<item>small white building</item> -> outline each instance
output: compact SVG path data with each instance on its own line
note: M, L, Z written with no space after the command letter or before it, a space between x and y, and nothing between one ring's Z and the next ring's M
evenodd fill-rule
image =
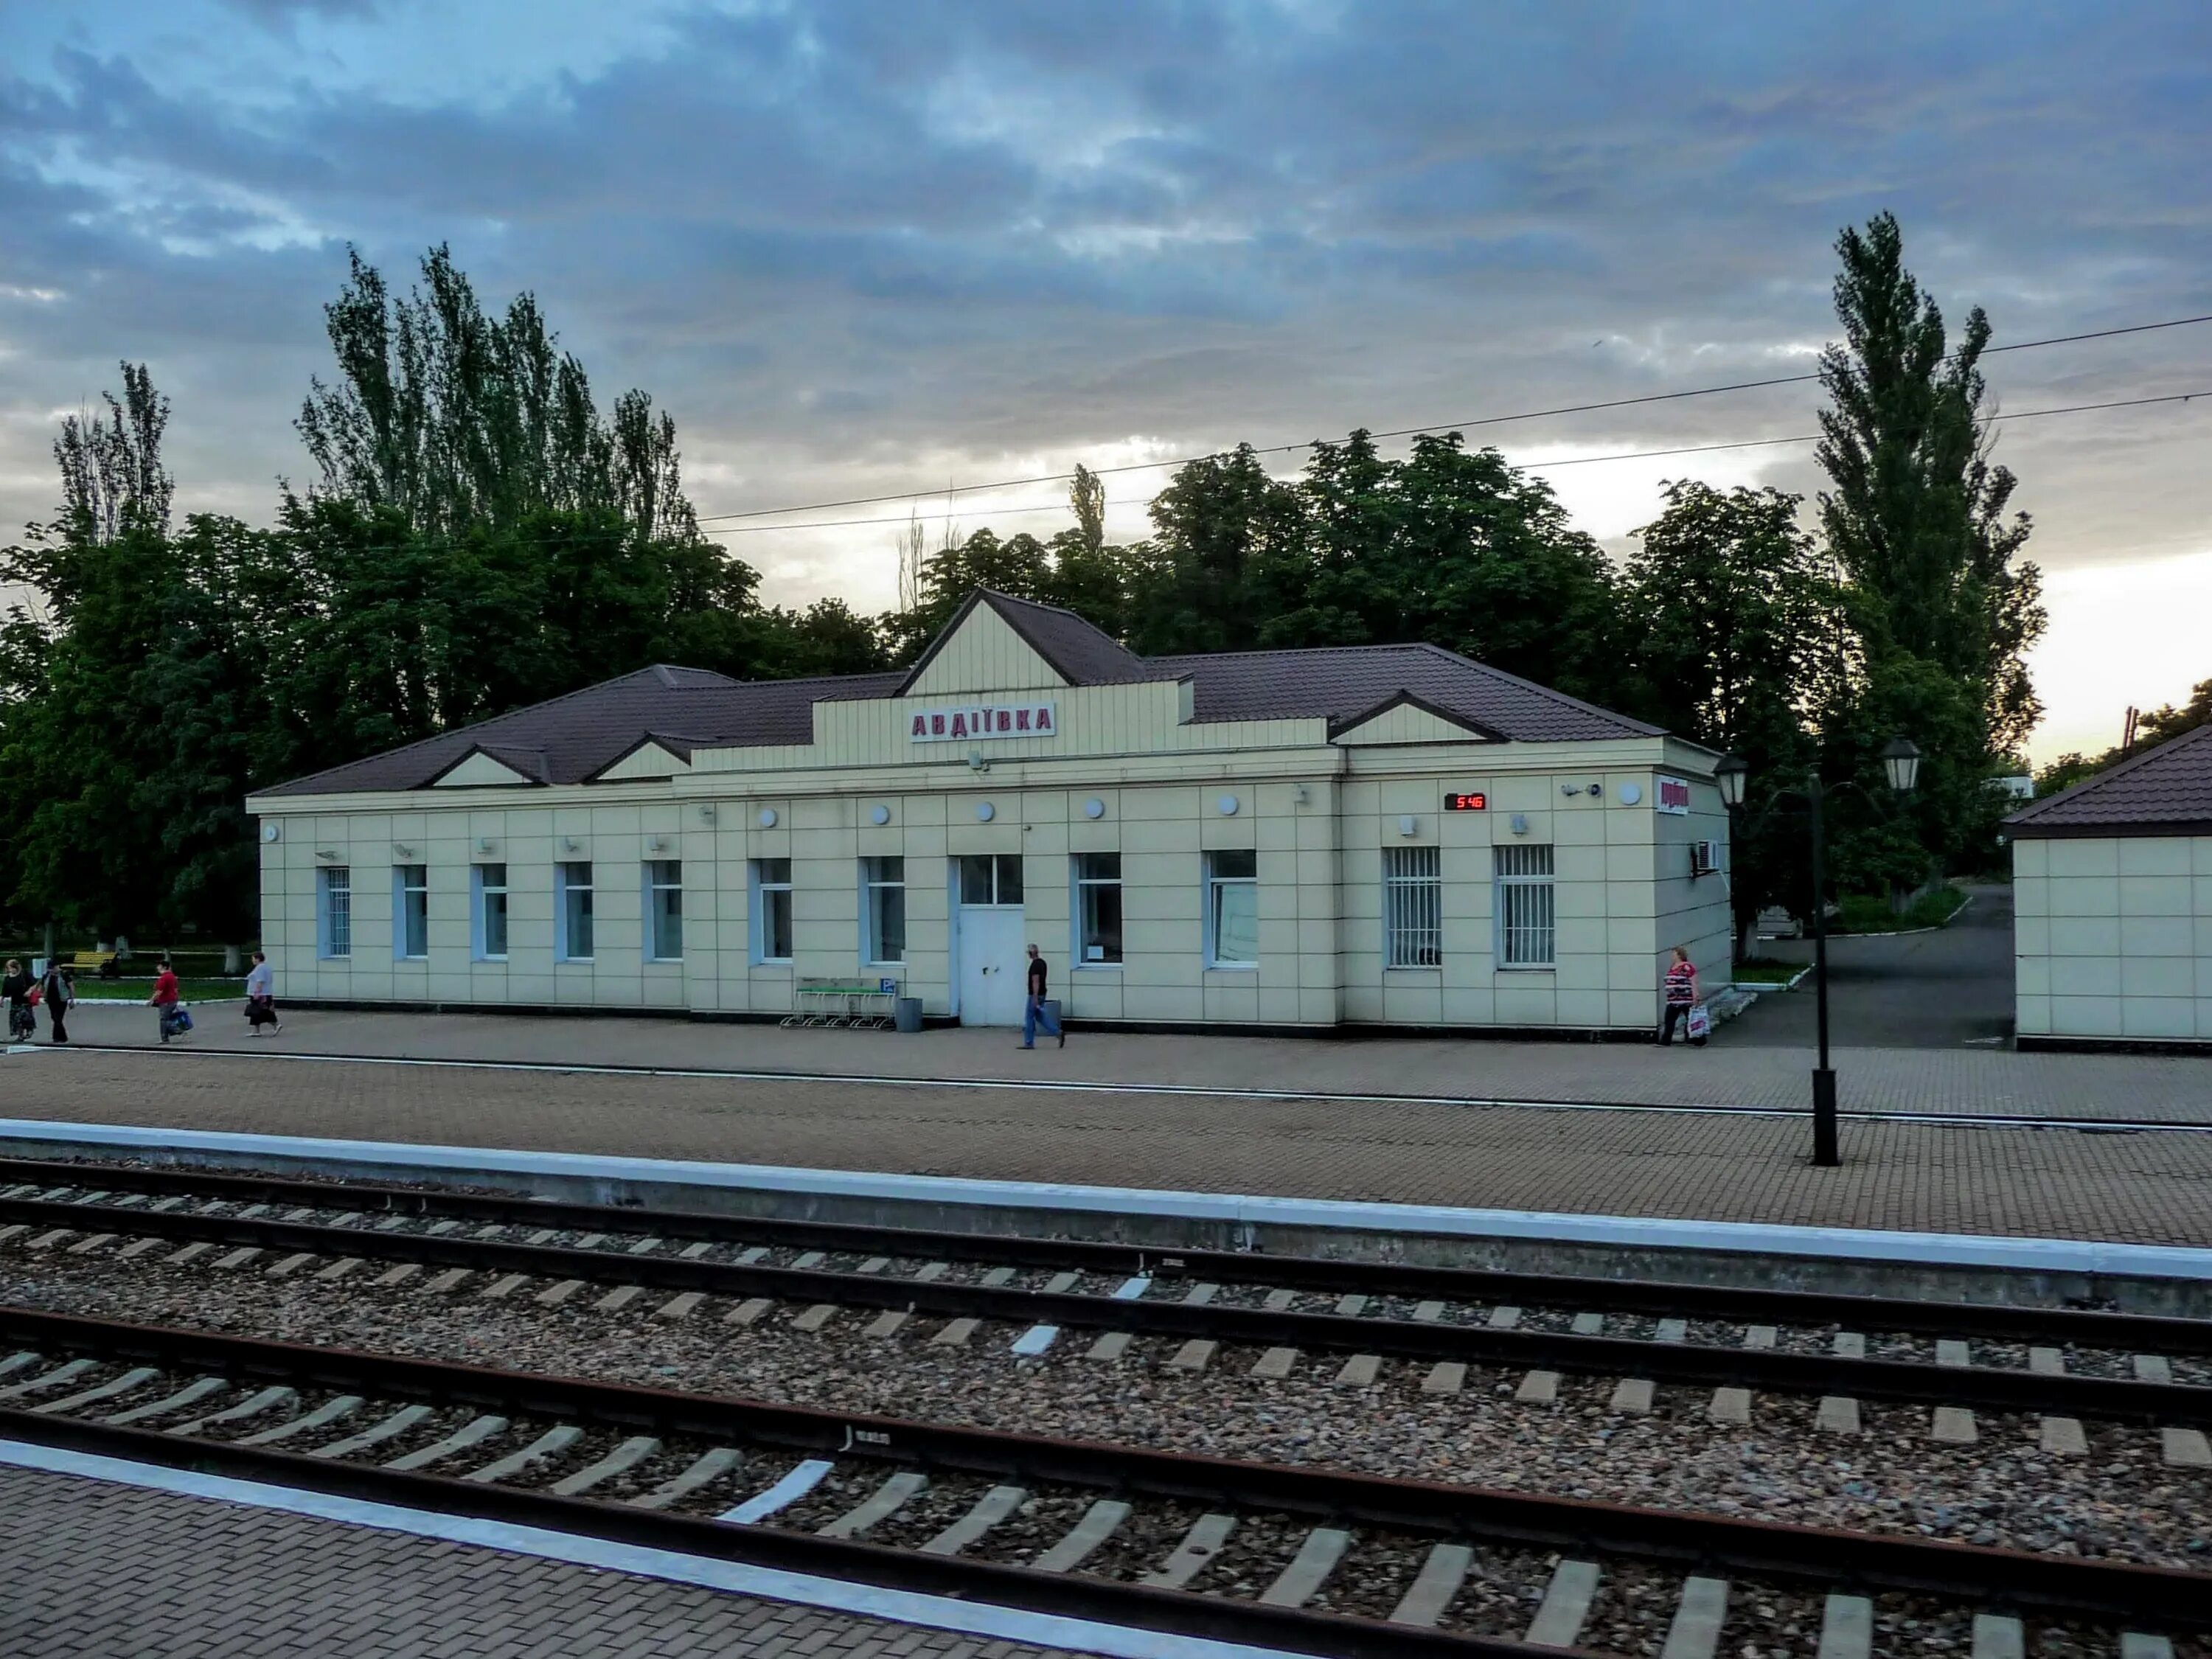
M2212 1044L2212 726L2166 742L2014 814L2005 822L2013 846L2015 903L2016 1042L2021 1048Z
M1433 647L1387 646L1141 659L1071 612L979 592L910 671L826 679L751 683L660 666L259 793L264 941L287 998L346 1004L685 1011L700 1016L783 1017L825 985L881 987L963 1024L1018 1024L1028 942L1050 963L1052 994L1080 1022L1317 1030L1360 1025L1644 1034L1654 1028L1665 953L1680 944L1713 983L1729 976L1726 824L1708 750Z

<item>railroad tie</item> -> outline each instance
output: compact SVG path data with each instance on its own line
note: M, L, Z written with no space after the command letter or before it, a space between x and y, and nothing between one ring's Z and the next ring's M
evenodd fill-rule
M556 1496L577 1496L633 1468L660 1450L661 1442L653 1437L641 1436L625 1439L602 1458L554 1483L549 1489Z
M537 1293L533 1299L539 1306L557 1307L565 1304L586 1286L586 1281L573 1279L556 1282Z
M1273 1312L1288 1311L1294 1305L1297 1294L1295 1291L1285 1288L1278 1288L1267 1291L1262 1304L1265 1310Z
M595 1310L605 1312L618 1311L643 1293L643 1286L633 1283L616 1286L597 1299L593 1305Z
M1316 1595L1346 1552L1352 1539L1350 1531L1334 1528L1316 1528L1307 1534L1295 1557L1260 1597L1261 1605L1291 1607L1301 1607Z
M0 1389L0 1401L8 1401L41 1393L66 1384L95 1369L95 1362L88 1358L81 1358L65 1362L39 1376Z
M2164 1636L2130 1632L2121 1636L2120 1659L2174 1659L2171 1639Z
M241 1208L238 1212L237 1219L257 1219L268 1214L270 1206L265 1204L255 1203ZM444 1224L447 1230L459 1224L448 1223ZM88 1196L97 1197L105 1194L93 1194ZM434 1228L433 1232L440 1230Z
M744 1301L725 1315L723 1322L726 1325L742 1328L752 1326L775 1304L769 1298L755 1297Z
M76 1236L75 1230L67 1228L55 1228L28 1241L26 1249L34 1250L50 1249L62 1241Z
M791 1266L793 1270L808 1271L821 1267L826 1260L826 1253L817 1250L811 1250L803 1253L792 1262Z
M1016 1276L1016 1270L1013 1267L1002 1265L990 1269L982 1275L979 1282L984 1288L1001 1288L1012 1284Z
M197 1260L213 1249L213 1244L206 1241L198 1241L184 1245L164 1259L166 1265L183 1265Z
M887 1256L878 1255L866 1259L855 1269L858 1273L865 1275L880 1275L889 1267L891 1259Z
M2045 1455L2073 1457L2087 1455L2088 1449L2084 1426L2080 1419L2063 1417L2045 1417L2040 1419L2039 1438L2040 1449Z
M1202 1282L1192 1285L1182 1299L1186 1305L1204 1305L1212 1303L1218 1292L1219 1287L1217 1284Z
M789 1321L791 1329L809 1333L819 1333L838 1312L837 1305L825 1303L811 1305ZM963 1345L967 1340L967 1332L953 1337L947 1334L953 1328L950 1324L934 1340L949 1346ZM975 1328L976 1322L969 1321L969 1332Z
M462 1479L473 1483L487 1484L511 1478L559 1455L584 1436L583 1427L574 1425L561 1425L547 1431L526 1447L467 1474Z
M1131 1504L1119 1500L1102 1499L1093 1503L1073 1528L1049 1549L1029 1564L1034 1571L1055 1573L1072 1571L1087 1559L1116 1531L1131 1512Z
M1687 1320L1681 1318L1664 1318L1656 1322L1653 1340L1662 1343L1682 1343L1687 1340Z
M392 1288L409 1281L422 1272L422 1264L410 1262L398 1265L388 1269L376 1278L373 1282L373 1288Z
M125 1425L177 1412L229 1389L233 1385L224 1377L204 1375L162 1398L108 1415L102 1420L110 1425Z
M744 1250L735 1258L737 1265L744 1266L757 1265L765 1260L770 1253L769 1248L764 1246L752 1246Z
M817 1528L817 1535L832 1539L852 1539L861 1535L894 1514L929 1486L927 1475L920 1471L904 1470L891 1474L871 1496L848 1511Z
M1334 1379L1336 1385L1364 1389L1373 1385L1379 1372L1381 1357L1374 1354L1357 1354L1347 1359Z
M705 1299L702 1292L684 1291L672 1297L655 1310L653 1317L664 1320L678 1320L690 1317Z
M1953 1339L1939 1339L1936 1345L1936 1362L1938 1366L1948 1368L1965 1368L1973 1364L1969 1342Z
M1752 1395L1749 1389L1738 1387L1722 1387L1716 1389L1708 1407L1708 1419L1717 1425L1747 1425L1751 1420Z
M950 1271L950 1264L944 1261L932 1261L925 1264L912 1275L915 1281L923 1283L934 1282L943 1278Z
M274 1444L327 1426L352 1416L367 1402L360 1395L342 1395L328 1401L307 1414L237 1440L234 1443L246 1446ZM210 1419L211 1424L220 1419Z
M1443 1543L1433 1547L1415 1579L1389 1616L1390 1623L1425 1627L1434 1626L1454 1600L1473 1564L1473 1550L1463 1545Z
M2032 1346L2028 1352L2028 1370L2034 1374L2050 1376L2061 1376L2067 1373L2063 1350L2045 1346Z
M313 1277L319 1282L333 1282L346 1277L363 1265L363 1259L356 1257L345 1257L332 1261L318 1271Z
M1691 1577L1686 1582L1659 1659L1714 1659L1726 1618L1729 1589L1728 1581L1705 1577Z
M649 1510L660 1510L742 1465L742 1454L738 1449L724 1447L713 1449L701 1455L683 1471L647 1492L629 1499L629 1506Z
M153 1250L161 1248L166 1241L159 1237L149 1236L135 1239L125 1246L118 1254L119 1261L134 1261Z
M1149 1588L1182 1589L1218 1554L1237 1523L1235 1516L1210 1512L1199 1516L1161 1565L1138 1581Z
M1131 1333L1109 1331L1098 1337L1085 1354L1085 1358L1105 1361L1119 1360L1126 1352L1132 1340Z
M429 1237L444 1237L457 1231L460 1224L456 1220L447 1219L434 1223L426 1230ZM241 1216L250 1215L252 1212L241 1212Z
M1080 1275L1073 1271L1064 1270L1053 1274L1042 1288L1045 1294L1065 1294L1073 1291L1079 1281Z
M1549 1404L1556 1402L1560 1380L1560 1373L1547 1370L1533 1370L1526 1374L1516 1391L1515 1399L1524 1403Z
M2169 1467L2197 1468L2212 1468L2212 1442L2209 1442L2204 1431L2191 1428L2165 1427L2160 1430L2162 1462Z
M1518 1307L1502 1305L1492 1308L1485 1322L1492 1329L1510 1329L1519 1326L1522 1312Z
M434 1415L435 1408L424 1403L403 1407L372 1425L351 1436L309 1449L307 1455L321 1458L343 1458L393 1440Z
M0 1226L0 1244L10 1243L30 1231L27 1224L20 1223Z
M421 1287L421 1293L432 1295L447 1294L456 1289L470 1277L471 1270L459 1267L445 1269L426 1281Z
M1855 1398L1838 1396L1824 1396L1820 1399L1816 1412L1815 1426L1823 1431L1838 1435L1856 1436L1861 1432L1861 1417L1858 1402Z
M1128 1278L1111 1293L1115 1299L1139 1299L1146 1296L1153 1282L1150 1277L1142 1274Z
M1276 1346L1267 1349L1252 1365L1250 1375L1255 1377L1268 1380L1279 1380L1289 1377L1299 1359L1299 1350L1286 1346Z
M1933 1411L1930 1427L1930 1437L1940 1443L1964 1445L1977 1443L1978 1434L1974 1414L1971 1409L1954 1407L1936 1407Z
M1339 1316L1357 1317L1364 1313L1370 1298L1364 1294L1348 1293L1340 1297L1334 1310Z
M1850 1332L1838 1332L1832 1339L1832 1351L1837 1357L1855 1359L1863 1359L1866 1356L1866 1339L1863 1334Z
M1869 1598L1831 1593L1826 1599L1816 1659L1869 1659L1872 1649L1874 1624L1873 1605Z
M881 1339L895 1335L911 1316L907 1311L893 1310L880 1313L861 1333L864 1337Z
M1620 1380L1608 1401L1608 1412L1627 1414L1648 1414L1653 1409L1655 1384L1651 1379L1630 1378Z
M259 1247L245 1246L235 1249L216 1260L210 1265L218 1269L234 1269L247 1265L264 1254Z
M705 1257L713 1248L712 1241L698 1241L684 1246L678 1253L679 1259L695 1261ZM880 1271L879 1267L863 1267L862 1271ZM885 1258L876 1258L878 1262L885 1261Z
M1421 1384L1422 1393L1437 1395L1456 1395L1463 1390L1468 1367L1462 1362L1438 1362L1427 1373Z
M511 1273L501 1276L483 1290L480 1293L482 1299L503 1300L512 1297L513 1293L528 1282L527 1275Z
M1442 1321L1445 1311L1445 1304L1439 1300L1425 1300L1417 1304L1412 1316L1413 1320L1423 1322L1437 1322Z
M921 1553L942 1556L957 1555L1013 1513L1028 1498L1026 1489L1007 1486L996 1486L988 1490L967 1513L919 1547Z
M509 1425L507 1418L483 1413L476 1417L442 1438L428 1446L389 1460L383 1467L401 1472L418 1470L450 1459L505 1431Z
M551 1244L559 1235L556 1229L538 1229L526 1237L525 1243L533 1247L542 1247Z
M1747 1349L1761 1350L1771 1350L1777 1347L1778 1340L1778 1328L1768 1325L1753 1325L1746 1328L1741 1346Z
M1023 1333L1010 1346L1010 1352L1020 1358L1036 1358L1044 1353L1056 1340L1060 1328L1054 1326L1040 1324L1033 1326Z
M2160 1355L2138 1354L2132 1357L2132 1366L2136 1379L2144 1382L2169 1383L2172 1381L2172 1368L2169 1361Z
M980 1320L969 1316L952 1319L929 1339L930 1345L951 1347L966 1346L981 1323Z
M487 1242L497 1239L505 1234L507 1228L503 1224L492 1223L481 1226L473 1236L477 1241Z
M1184 1342L1166 1363L1170 1368L1195 1371L1203 1370L1207 1367L1218 1348L1218 1343L1212 1340L1193 1339Z
M1547 1584L1540 1605L1522 1639L1531 1645L1565 1648L1575 1646L1593 1601L1600 1580L1599 1565L1587 1561L1566 1559L1559 1562Z
M156 1366L135 1367L101 1383L59 1398L31 1407L30 1410L40 1414L59 1414L117 1397L133 1391L161 1374Z
M753 1524L779 1511L811 1492L835 1468L830 1460L810 1458L793 1467L768 1488L751 1496L716 1518L734 1524Z
M228 1425L232 1423L244 1421L296 1401L296 1391L288 1386L272 1385L258 1391L246 1400L219 1412L171 1426L167 1432L179 1436L193 1435L206 1428Z
M114 1242L118 1235L110 1232L91 1235L76 1243L68 1247L67 1254L79 1255L90 1255Z
M1606 1320L1602 1312L1587 1311L1575 1315L1571 1325L1572 1334L1578 1335L1599 1335L1603 1334Z
M0 1376L5 1376L37 1363L41 1357L35 1351L21 1350L0 1360Z
M1972 1631L1972 1659L2025 1659L2025 1637L2021 1620L2013 1617L1977 1613L1974 1618Z

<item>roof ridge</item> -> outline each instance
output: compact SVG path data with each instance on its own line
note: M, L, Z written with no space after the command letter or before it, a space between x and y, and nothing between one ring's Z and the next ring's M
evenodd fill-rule
M1666 727L1643 721L1468 656L1427 641L1419 641L1419 647L1563 703L1637 727L1652 735L1677 735Z
M2035 822L2046 811L2094 793L2133 774L2154 759L2174 753L2197 741L2212 738L2212 722L2206 723L2154 745L2080 781L2057 793L2035 801L2004 819L2007 823Z

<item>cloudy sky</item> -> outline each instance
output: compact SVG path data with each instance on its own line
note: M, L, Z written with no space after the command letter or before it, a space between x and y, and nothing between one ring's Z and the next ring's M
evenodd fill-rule
M1904 220L1910 260L1954 317L1984 305L2003 343L2212 312L2212 12L2196 0L2101 5L1257 3L661 3L657 0L112 0L0 4L0 524L50 514L53 426L143 359L173 398L180 506L269 519L278 479L306 469L290 419L328 354L319 320L352 243L395 277L441 240L491 302L532 288L605 396L637 384L678 416L693 497L704 515L836 500L970 483L1374 428L1403 428L1803 371L1834 326L1827 297L1837 229L1887 207ZM2178 697L2212 671L2212 401L2009 423L1999 454L2021 474L2054 617L2037 670L2051 712L2038 752L2112 742L2124 705ZM1811 432L1814 389L1796 386L1480 429L1517 460L1551 463ZM1990 380L2007 411L2212 389L2212 325L1996 356ZM1807 445L1593 463L1547 471L1581 523L1620 549L1673 476L1818 489ZM865 525L730 534L779 599L891 599L894 531ZM961 496L961 525L1058 529L1054 487ZM1112 528L1134 536L1159 471L1111 476ZM799 516L900 517L894 504Z

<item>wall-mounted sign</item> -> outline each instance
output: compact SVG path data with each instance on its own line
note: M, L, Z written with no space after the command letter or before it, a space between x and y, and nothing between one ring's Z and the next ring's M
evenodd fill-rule
M1486 793L1480 792L1455 792L1447 793L1445 799L1445 810L1451 811L1486 811L1487 805Z
M1654 805L1656 812L1672 815L1686 815L1690 810L1691 799L1690 786L1686 780L1662 775L1655 777L1656 793Z
M1014 704L964 706L915 712L910 717L910 740L916 743L1057 735L1056 708L1053 702L1029 702Z

